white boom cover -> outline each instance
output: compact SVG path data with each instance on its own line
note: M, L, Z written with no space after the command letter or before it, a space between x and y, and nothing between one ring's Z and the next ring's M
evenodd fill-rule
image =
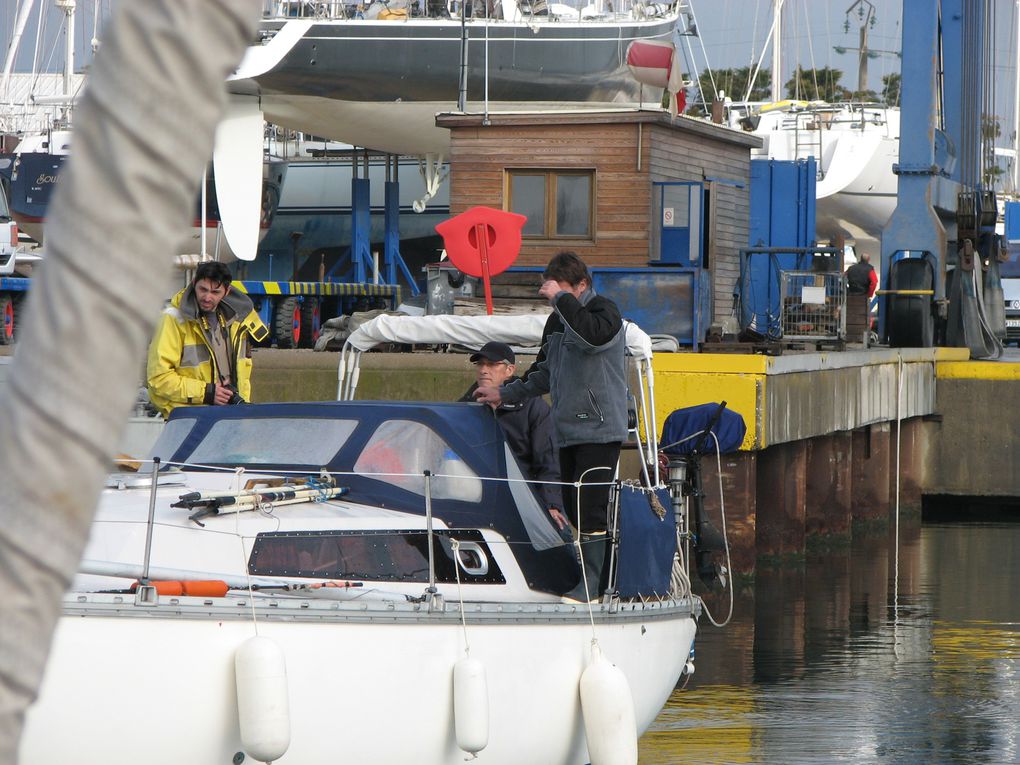
M548 315L535 313L509 316L457 316L453 315L409 316L382 315L361 326L348 337L346 344L359 351L366 351L382 343L428 344L453 343L477 349L487 342L497 341L516 346L530 347L539 345ZM635 324L625 321L628 354L638 358L652 360L652 345L649 336Z

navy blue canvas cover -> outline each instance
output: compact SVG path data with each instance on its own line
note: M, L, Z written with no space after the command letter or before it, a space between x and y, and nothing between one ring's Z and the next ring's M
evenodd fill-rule
M438 403L375 401L288 403L180 407L172 411L168 426L179 420L192 421L186 435L178 443L160 438L152 452L165 463L194 463L190 456L218 422L231 419L278 419L286 421L328 418L358 421L356 429L325 464L301 463L269 464L246 461L233 453L224 455L222 460L203 459L203 465L232 467L242 463L250 470L301 472L316 475L322 469L343 474L338 481L349 490L343 499L420 515L426 513L422 496L368 474L353 474L354 464L377 427L390 420L410 421L427 425L444 439L452 451L480 478L507 478L506 449L503 432L488 406L472 403ZM557 543L541 549L532 544L508 483L500 480L483 480L480 501L466 501L450 498L433 498L431 511L451 528L493 528L506 538L531 588L563 594L575 586L581 575L574 550L560 538L547 513L542 512L538 522L548 524Z
M691 452L700 439L689 437L706 429L719 407L719 403L707 403L674 410L664 422L659 449L670 455L685 455ZM718 421L712 428L718 439L720 452L725 453L737 451L744 440L746 428L742 415L724 408ZM714 454L716 450L715 440L709 435L702 446L701 454Z
M656 495L667 514L661 520L651 508L647 492L623 484L621 491L619 527L620 538L617 588L621 597L629 598L643 596L664 595L668 593L676 543L675 521L668 492L664 489L656 489Z

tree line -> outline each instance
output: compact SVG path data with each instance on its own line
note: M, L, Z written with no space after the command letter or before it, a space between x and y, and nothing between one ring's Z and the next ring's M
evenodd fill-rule
M842 70L830 67L814 69L799 69L784 85L785 98L809 101L844 102L848 101L899 105L901 74L893 73L882 77L882 89L880 93L872 90L859 91L843 86L840 81L843 76ZM772 74L769 69L760 69L749 95L747 89L752 73L751 67L705 70L699 77L701 91L708 102L720 91L734 101L748 100L754 102L771 101ZM699 94L690 93L688 115L704 115L704 108Z

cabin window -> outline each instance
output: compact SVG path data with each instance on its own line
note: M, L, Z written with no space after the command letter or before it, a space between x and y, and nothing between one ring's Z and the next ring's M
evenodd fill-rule
M571 239L594 240L594 202L595 174L593 170L507 170L507 204L509 210L526 216L528 220L522 231L523 237L537 239Z
M216 422L188 458L191 463L201 464L327 465L338 452L359 424L356 420L316 418L261 418L257 419L226 419Z
M249 561L249 571L252 575L312 578L427 583L429 579L428 533L421 529L411 530L337 530L270 532L257 534ZM455 531L438 529L433 532L433 552L436 582L455 584L459 580L466 583L505 584L505 579L479 531L463 529ZM455 557L452 545L454 535L460 543L460 554Z
M383 481L424 497L424 470L432 472L431 496L436 499L449 499L478 503L482 498L482 483L478 476L438 433L422 423L403 420L389 420L382 423L373 434L355 462L353 472Z
M528 482L521 470L517 461L507 443L505 449L508 484L530 542L535 549L542 550L560 546L565 543L553 526L548 515L547 509L543 507L532 488L537 489L537 485Z
M150 458L157 457L165 464L172 458L194 426L196 422L195 418L188 418L180 417L169 421L164 425L156 442L150 452Z

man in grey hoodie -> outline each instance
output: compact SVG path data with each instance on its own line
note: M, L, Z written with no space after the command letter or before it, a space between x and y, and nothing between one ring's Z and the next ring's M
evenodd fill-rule
M606 568L609 491L615 472L622 442L627 436L627 385L624 326L617 305L594 292L588 266L573 252L560 252L546 266L539 294L550 301L554 310L544 327L541 351L526 376L497 387L479 387L474 393L476 400L490 404L513 403L550 392L559 456L566 516L578 526L590 594L594 596L603 591L609 582ZM571 595L584 596L583 582Z

